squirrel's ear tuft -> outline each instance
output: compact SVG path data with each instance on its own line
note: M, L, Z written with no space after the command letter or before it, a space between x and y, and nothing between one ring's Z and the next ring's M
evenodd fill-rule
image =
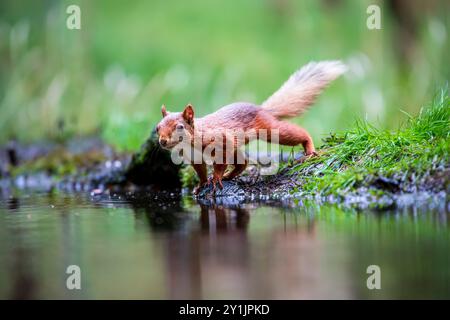
M162 105L161 110L163 118L164 117L166 117L168 113L166 109L165 105Z
M183 112L183 117L186 122L190 124L192 124L194 119L194 110L192 105L190 104L188 104L185 108Z

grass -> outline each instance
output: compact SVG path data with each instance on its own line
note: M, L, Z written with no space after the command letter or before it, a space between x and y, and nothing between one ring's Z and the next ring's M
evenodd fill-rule
M338 134L334 134L325 139L325 144L321 147L320 156L288 169L291 174L295 174L299 180L301 192L308 194L317 194L324 195L345 193L361 186L369 186L375 178L381 176L394 179L400 182L410 182L414 184L418 184L437 171L449 167L450 163L449 153L450 149L450 106L448 92L448 86L438 92L430 105L422 108L417 116L408 115L408 119L397 131L381 130L364 121L357 121L354 129Z

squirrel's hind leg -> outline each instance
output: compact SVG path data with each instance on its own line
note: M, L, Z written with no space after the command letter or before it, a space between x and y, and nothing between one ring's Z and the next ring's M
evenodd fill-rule
M283 145L292 146L302 145L305 151L305 156L313 155L317 155L312 139L308 132L304 129L298 126L288 122L282 121L277 121L278 123L276 127L279 131L279 144Z

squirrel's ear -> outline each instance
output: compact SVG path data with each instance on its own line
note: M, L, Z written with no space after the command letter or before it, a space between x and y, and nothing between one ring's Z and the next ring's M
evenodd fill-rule
M165 105L162 105L161 110L163 118L164 117L166 117L168 113L166 109Z
M187 123L192 124L194 119L194 110L192 105L190 104L188 104L185 108L183 112L183 117Z

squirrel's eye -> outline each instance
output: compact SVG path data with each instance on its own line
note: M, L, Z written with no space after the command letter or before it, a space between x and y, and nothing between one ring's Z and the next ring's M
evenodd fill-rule
M184 129L184 125L182 124L177 124L176 129L179 130L183 130Z

